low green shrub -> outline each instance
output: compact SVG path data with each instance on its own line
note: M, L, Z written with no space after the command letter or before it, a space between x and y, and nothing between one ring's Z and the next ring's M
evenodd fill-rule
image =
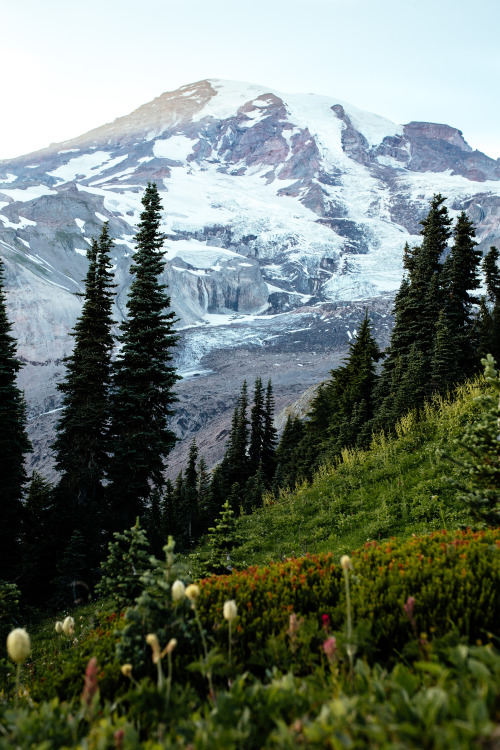
M384 543L370 542L352 556L351 594L354 623L368 623L372 633L372 645L378 658L389 658L415 636L414 630L427 633L429 638L442 636L453 630L473 641L486 638L486 633L500 634L500 600L496 594L500 585L500 528L480 531L437 532L403 541L394 540ZM287 630L290 614L295 613L320 625L324 614L329 616L331 630L343 630L346 619L345 593L340 565L335 564L331 554L310 555L263 567L255 567L229 575L209 578L202 581L198 608L206 628L220 644L227 643L227 629L222 616L224 601L233 598L238 604L238 617L235 638L235 655L247 664L264 664L268 656L262 646ZM409 596L414 600L414 629L403 608Z

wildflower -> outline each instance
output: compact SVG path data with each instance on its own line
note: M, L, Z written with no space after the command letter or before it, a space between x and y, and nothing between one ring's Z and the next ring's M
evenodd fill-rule
M344 570L349 570L352 568L351 561L350 557L347 555L343 555L341 558L340 562L341 566Z
M146 641L152 649L152 660L154 664L158 664L161 659L161 652L159 643L158 638L155 633L149 633L146 637Z
M122 727L114 733L115 747L116 750L122 750L123 748L123 744L125 736L125 731Z
M17 628L10 632L7 638L7 650L10 657L18 666L24 663L29 655L31 650L31 643L30 638L25 629Z
M330 664L333 664L335 657L337 647L336 644L336 638L332 636L324 641L323 645L323 649L326 656Z
M299 619L296 613L291 613L289 617L289 627L287 633L290 639L290 644L292 652L295 652L296 647L297 635L300 627L303 623L303 618Z
M72 616L67 616L63 622L62 625L62 630L65 635L69 637L73 635L74 633L74 628L75 622Z
M410 596L409 596L406 603L402 606L410 622L412 622L415 603L415 601L414 597Z
M173 601L176 603L183 600L186 594L186 588L184 584L181 580L176 580L172 585L171 592Z
M229 623L235 620L237 616L237 606L235 600L229 600L224 603L223 612L224 619L226 619Z
M323 625L322 626L327 633L330 627L330 616L327 614L323 614L322 617L322 621Z
M96 657L92 657L89 661L86 669L84 687L82 695L82 702L86 704L90 708L92 701L98 690L98 685L97 676L98 674L97 661Z
M177 645L177 639L173 638L172 637L162 653L162 656L171 654Z
M196 584L190 584L185 590L185 595L192 603L196 600L200 593L200 589L198 585Z
M132 676L132 668L133 670L132 664L128 663L121 665L121 671L123 675L129 678L133 677Z
M63 624L61 621L57 621L55 624L55 631L57 634L61 634L63 631Z

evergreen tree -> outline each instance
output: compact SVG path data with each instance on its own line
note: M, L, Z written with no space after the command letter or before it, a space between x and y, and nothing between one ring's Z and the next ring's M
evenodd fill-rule
M201 456L198 466L198 531L200 536L204 535L208 529L209 525L214 521L217 513L217 509L212 510L211 503L211 479L205 459Z
M245 512L249 513L262 506L262 498L266 488L265 478L261 462L255 473L246 482L242 495L242 505Z
M198 535L197 525L198 519L198 474L197 470L198 450L195 439L193 439L189 451L188 463L184 473L184 480L181 513L184 533L182 535L185 540L186 549L190 549Z
M431 381L433 392L444 394L448 391L463 378L464 374L460 368L457 356L457 350L453 332L450 327L449 320L443 311L441 311L436 326L436 336L434 352L431 367Z
M22 572L21 587L25 600L31 604L39 606L45 604L50 599L50 585L59 551L54 543L53 532L53 489L51 484L35 471L31 478L26 498L24 513L22 539Z
M479 353L485 356L490 352L497 362L500 361L500 271L498 266L499 252L493 245L484 257L482 265L487 292L487 296L481 300L479 327Z
M128 319L121 326L121 350L114 369L110 435L113 447L113 455L109 465L110 496L112 500L116 527L125 528L144 512L155 491L161 492L165 483L163 473L165 461L177 438L168 427L168 418L173 415L173 387L178 377L172 364L172 350L177 340L173 332L175 313L167 311L170 301L165 291L166 286L159 282L165 263L162 252L164 236L160 231L162 207L156 185L149 183L142 200L143 210L136 239L137 250L130 270L134 277L127 302Z
M244 380L238 402L233 413L231 428L224 456L221 463L220 475L217 479L220 480L222 493L225 497L234 483L244 483L249 475L249 461L247 453L248 447L248 425L247 410L248 406L247 385Z
M241 540L237 532L236 527L235 515L228 497L221 509L219 517L214 527L210 528L208 537L209 549L209 557L204 574L220 574L230 572L231 568L230 556L231 550L241 542Z
M276 456L277 466L273 483L273 490L276 495L276 489L283 487L293 488L298 478L298 459L299 447L301 446L305 430L303 422L299 418L288 415L276 452Z
M446 275L442 273L442 259L446 251L451 233L451 222L442 196L438 194L433 197L428 215L422 222L422 245L411 249L405 246L404 263L406 273L396 297L394 309L395 321L390 344L374 394L376 411L372 426L375 431L381 429L390 430L407 407L412 409L421 405L422 399L432 393L431 372L435 348L436 324L445 302L443 286L446 281ZM408 368L412 369L413 387L407 372Z
M480 284L478 270L481 254L474 239L475 232L473 224L462 210L457 220L454 230L454 242L450 253L447 257L443 266L444 308L455 347L455 354L456 366L464 378L473 373L476 368L477 346L475 339L476 330L472 307L479 303L479 298L470 293L479 288Z
M162 540L162 548L167 542L169 536L175 536L177 530L175 516L175 492L174 487L170 479L167 479L162 500L160 506L160 532Z
M3 285L4 281L3 265L0 258L0 480L1 484L0 497L2 516L0 527L0 579L10 580L14 575L19 566L19 537L21 532L23 515L23 489L27 479L24 465L25 455L31 451L31 446L26 433L26 408L23 396L16 383L16 376L22 365L16 355L16 342L10 333L12 326L7 317L6 303Z
M54 443L55 465L61 476L56 491L59 523L63 522L62 535L67 537L78 527L87 541L89 557L94 561L99 552L99 535L105 513L103 506L103 482L107 461L108 444L107 437L109 414L109 392L111 373L111 354L113 346L111 309L114 284L112 280L110 252L113 244L105 222L98 244L94 239L88 252L89 266L86 278L83 308L72 334L76 342L72 354L65 359L66 371L64 380L57 386L63 395L61 415L57 427L57 435Z
M251 411L250 426L250 439L248 455L249 457L249 472L250 476L255 474L262 460L263 454L264 432L265 415L264 394L261 377L257 377L255 382L253 404Z
M96 594L101 597L109 597L119 609L133 605L134 601L142 592L144 587L141 581L141 576L152 567L147 535L137 520L135 525L129 530L114 533L113 540L108 545L108 558L100 564L102 579L96 587Z
M274 425L274 399L271 379L269 379L266 390L264 410L264 424L262 454L262 469L266 486L270 487L275 472L276 464L277 431Z

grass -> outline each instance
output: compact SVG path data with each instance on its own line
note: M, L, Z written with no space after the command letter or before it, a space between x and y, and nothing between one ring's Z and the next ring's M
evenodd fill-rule
M419 534L442 528L454 528L469 521L466 507L457 500L457 491L450 485L449 478L459 476L460 470L437 454L440 449L459 460L463 450L458 444L465 424L474 419L477 409L473 399L485 389L484 380L479 379L461 387L449 398L436 398L424 405L419 419L412 412L397 424L397 436L389 438L382 434L375 437L369 450L345 450L340 461L334 466L324 466L311 484L304 483L293 490L282 491L278 497L266 496L263 507L238 519L238 530L245 541L231 553L232 564L238 568L310 553L331 552L339 556L360 547L368 540L381 540L395 536L409 536L413 533Z

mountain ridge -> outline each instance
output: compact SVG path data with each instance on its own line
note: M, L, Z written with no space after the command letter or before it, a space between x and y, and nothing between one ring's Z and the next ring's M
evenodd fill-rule
M237 351L258 352L264 376L274 373L277 355L286 359L297 384L291 400L311 385L299 366L305 340L294 331L308 329L316 350L325 354L316 379L321 380L346 349L355 325L350 314L362 304L383 306L377 336L386 339L390 301L401 280L403 245L419 243L419 226L434 192L445 194L453 219L463 208L476 224L481 250L500 241L500 163L469 147L459 129L443 124L416 122L400 125L329 96L285 94L254 84L208 79L167 92L130 113L78 137L0 163L0 247L6 267L9 310L22 357L28 364L21 375L36 435L42 430L38 423L60 407L54 384L64 375L61 361L72 349L71 331L81 306L74 294L81 290L90 238L98 235L105 220L115 241L114 262L118 291L114 316L120 321L124 314L141 196L148 181L157 182L164 206L165 278L182 331L177 363L186 380L203 377L208 390L214 362L219 369ZM179 435L187 436L200 427L199 401L191 414L178 422ZM331 317L340 322L334 306L340 305L346 320L333 332L320 321ZM215 413L211 402L206 414Z

